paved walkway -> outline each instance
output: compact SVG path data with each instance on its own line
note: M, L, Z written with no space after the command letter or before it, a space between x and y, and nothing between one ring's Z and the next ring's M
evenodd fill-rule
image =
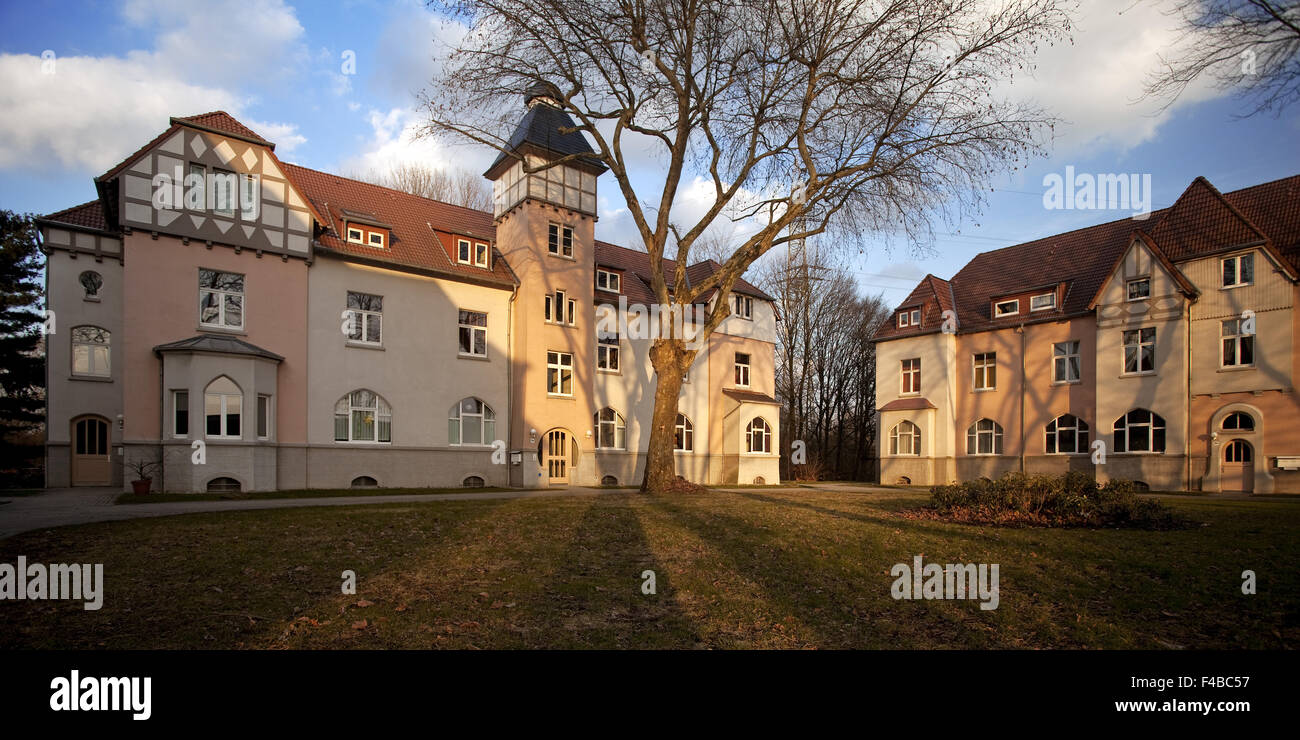
M366 495L339 497L229 500L117 505L113 503L121 492L112 488L74 488L52 489L36 495L8 498L0 494L0 540L30 530L98 522L194 513L283 508L448 501L591 496L615 493L628 493L632 489L608 489L571 486L562 489L497 491L477 493ZM821 483L805 487L719 489L740 492L806 491L808 487L820 490L851 492L888 492L892 490L857 485Z

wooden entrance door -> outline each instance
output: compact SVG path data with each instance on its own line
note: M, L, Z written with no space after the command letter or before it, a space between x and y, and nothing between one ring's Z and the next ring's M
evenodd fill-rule
M71 483L75 486L106 486L111 484L111 465L109 431L109 421L99 417L83 417L73 421L72 434Z
M553 430L548 432L544 447L545 457L544 462L546 467L549 484L568 484L570 479L569 466L569 435L564 430Z
M1221 473L1221 490L1239 492L1253 492L1253 447L1244 440L1233 440L1224 446Z

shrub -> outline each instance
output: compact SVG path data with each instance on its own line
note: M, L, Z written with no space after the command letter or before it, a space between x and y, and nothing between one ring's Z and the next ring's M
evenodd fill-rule
M929 511L940 517L960 521L1000 524L1027 524L1045 526L1116 526L1152 529L1170 529L1185 526L1188 522L1157 500L1137 497L1137 488L1131 480L1114 479L1099 487L1093 477L1081 471L1072 471L1060 476L1032 475L1009 473L996 480L986 478L933 487Z

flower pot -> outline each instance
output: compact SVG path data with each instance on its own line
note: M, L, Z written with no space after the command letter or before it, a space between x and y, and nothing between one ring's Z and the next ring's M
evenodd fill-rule
M151 477L139 480L135 480L131 482L134 494L139 495L149 494L151 486Z

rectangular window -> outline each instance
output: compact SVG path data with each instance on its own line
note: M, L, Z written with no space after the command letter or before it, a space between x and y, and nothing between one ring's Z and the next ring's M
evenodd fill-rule
M205 414L206 436L210 438L225 438L232 439L241 437L242 397L235 393L206 393L205 398Z
M743 353L736 353L734 363L734 381L736 386L741 387L749 387L750 383L750 355Z
M545 320L552 323L572 325L576 324L576 300L568 298L565 291L560 290L551 295L547 295L545 299Z
M258 195L258 180L256 175L248 175L240 175L240 180L242 184L242 193L240 198L241 214L242 219L246 221L255 221L259 210Z
M1001 317L1015 315L1019 313L1019 299L997 302L995 305L995 317Z
M474 264L479 267L486 268L489 266L489 245L482 243L475 243L475 257Z
M206 209L206 168L198 163L189 163L189 174L186 179L189 189L186 200L186 205L192 209L201 211Z
M897 317L897 326L900 328L904 328L910 326L910 313L907 311L901 311Z
M256 422L256 433L258 439L269 439L270 417L270 396L266 395L257 395Z
M606 372L619 372L619 350L620 342L618 333L608 336L602 334L598 336L597 353L597 369Z
M111 334L106 330L91 326L73 327L71 334L72 370L75 375L102 377L111 377L110 351L111 345Z
M1127 281L1126 286L1126 292L1127 300L1133 301L1146 299L1150 297L1150 277L1145 277Z
M920 309L913 309L911 312L911 324L916 327L919 327L921 324L921 313Z
M378 345L382 343L382 317L383 297L375 295L349 291L347 295L346 320L347 337L349 341Z
M244 275L215 271L200 268L199 272L200 326L233 329L242 329L244 325Z
M370 231L368 235L368 241L370 246L374 247L383 248L385 244L385 238L383 232L375 231Z
M214 212L220 215L233 216L238 193L238 187L236 175L232 172L214 169L212 180L212 191L210 195L213 203L212 207Z
M189 404L188 391L173 391L173 436L179 438L187 437L189 433Z
M457 243L457 261L464 264L471 264L471 243L469 240L461 239Z
M1240 319L1224 320L1221 325L1222 339L1222 367L1245 367L1254 365L1253 350L1254 335L1246 333L1243 326L1244 322Z
M481 357L486 357L486 335L487 315L483 312L468 311L461 309L459 313L459 353L464 356Z
M598 268L596 285L597 289L609 292L619 293L621 289L621 276L617 273L599 269Z
M1124 363L1122 371L1126 374L1134 374L1154 372L1155 332L1155 327L1124 331L1122 336L1123 340Z
M735 314L743 319L752 320L753 298L746 296L734 295L735 309Z
M1030 304L1031 308L1031 312L1035 311L1048 310L1055 308L1056 302L1056 293L1046 293L1033 296Z
M360 244L364 243L362 229L354 227L347 227L347 241L354 243Z
M553 395L572 396L573 370L573 357L571 353L555 352L547 352L547 393Z
M920 394L921 362L919 358L901 360L902 384L902 394Z
M973 382L975 390L994 390L996 386L996 352L978 353L973 355Z
M1222 286L1226 288L1253 284L1253 254L1248 253L1222 259Z
M548 253L571 258L573 254L573 231L571 227L550 222L548 230Z
M1080 341L1068 341L1053 344L1053 381L1059 383L1066 383L1077 382L1081 380Z

